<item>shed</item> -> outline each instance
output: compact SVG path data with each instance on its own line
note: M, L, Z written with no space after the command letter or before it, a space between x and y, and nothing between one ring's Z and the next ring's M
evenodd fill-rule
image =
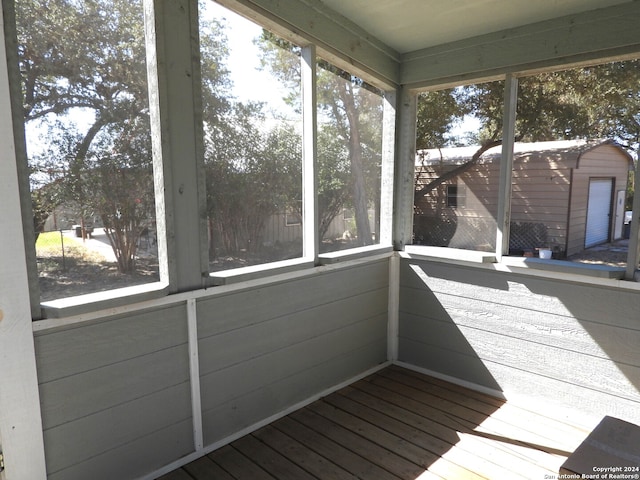
M554 250L556 258L571 255L598 244L622 238L626 190L632 159L625 149L611 141L573 140L514 144L510 226L510 248L513 254L545 246ZM452 179L445 182L416 200L415 234L419 241L432 245L477 249L494 249L495 239L491 234L495 230L500 172L501 146L486 151L476 164ZM420 150L416 159L416 191L436 178L470 161L478 146Z

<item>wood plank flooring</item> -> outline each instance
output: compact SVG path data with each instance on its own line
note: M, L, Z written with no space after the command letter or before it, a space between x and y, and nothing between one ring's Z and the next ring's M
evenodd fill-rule
M590 432L559 419L501 401L495 398L408 370L393 366L355 383L171 473L163 476L161 480L261 479L296 480L346 480L353 479L384 480L521 479L531 480L557 478L559 466Z

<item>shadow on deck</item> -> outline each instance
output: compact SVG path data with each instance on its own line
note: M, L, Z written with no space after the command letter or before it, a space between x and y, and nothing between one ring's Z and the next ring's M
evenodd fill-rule
M353 479L425 480L430 479L535 479L556 478L561 464L589 433L559 418L552 418L489 396L402 368L392 366L351 385L160 478L164 480L239 479L325 479L330 480Z

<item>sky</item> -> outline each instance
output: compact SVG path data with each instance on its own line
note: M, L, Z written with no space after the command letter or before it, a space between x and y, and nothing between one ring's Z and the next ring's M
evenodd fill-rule
M262 27L229 10L215 2L206 2L206 8L204 14L225 19L227 37L230 53L227 63L234 85L233 94L240 100L268 101L270 106L280 111L288 111L289 107L281 99L287 94L280 84L270 73L260 69L259 52L258 46L254 45L253 40L261 35Z

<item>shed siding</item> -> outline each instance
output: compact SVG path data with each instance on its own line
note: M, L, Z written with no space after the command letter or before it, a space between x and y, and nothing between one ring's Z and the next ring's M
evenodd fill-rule
M256 282L261 285L194 293L199 337L198 343L205 446L221 440L386 361L387 339L389 260L385 258L326 267L286 280ZM187 323L187 293L171 304L162 299L164 306L40 332L35 337L48 477L55 480L138 478L195 451L194 441Z
M608 414L640 422L640 351L636 348L640 341L640 325L637 321L640 293L512 274L490 270L404 259L401 264L399 357L402 361L490 388L504 391L508 395L526 396L533 401L557 403L598 416Z
M198 321L203 422L205 444L211 444L224 438L336 384L385 361L387 344L388 260L345 270L273 285L256 291L242 292L219 299L206 299L198 302Z
M546 245L521 245L520 235L512 238L516 247L534 248L548 246L570 255L582 251L584 247L589 178L596 177L615 177L615 191L625 189L629 166L627 157L617 147L610 145L600 145L578 156L578 151L519 153L515 158L512 175L512 189L510 221L514 224L539 224L546 232ZM444 206L446 195L444 185L417 202L418 210L424 218L437 218L441 216L455 216L458 229L467 227L463 236L466 242L451 242L449 246L461 248L474 248L474 244L466 239L483 236L483 232L478 232L478 223L468 222L470 218L487 217L495 219L498 199L499 158L493 158L476 166L448 183L456 183L465 187L467 194L466 205L462 208L452 209ZM447 165L419 167L418 185L425 184L453 167Z

